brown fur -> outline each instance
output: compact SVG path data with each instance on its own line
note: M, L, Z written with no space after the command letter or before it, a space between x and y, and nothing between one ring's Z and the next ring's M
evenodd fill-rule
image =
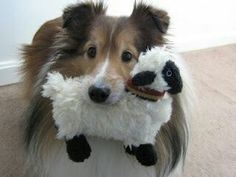
M36 33L34 37L31 45L25 45L23 49L23 57L24 61L22 71L24 75L25 93L26 97L29 98L32 96L32 90L33 86L35 83L37 78L36 78L42 66L47 62L49 55L52 51L52 46L54 42L56 34L59 32L62 25L62 19L60 18L56 18L58 19L51 20L43 24L40 28Z

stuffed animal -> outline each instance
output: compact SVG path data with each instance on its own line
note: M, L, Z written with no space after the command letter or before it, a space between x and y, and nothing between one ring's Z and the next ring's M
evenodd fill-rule
M157 156L154 148L155 138L161 126L170 119L172 108L172 99L171 94L176 94L182 91L182 82L179 70L174 61L174 55L164 48L156 47L148 51L140 54L139 60L130 74L131 76L126 85L126 91L121 99L118 103L111 105L96 104L91 101L86 94L91 83L91 76L83 76L71 78L67 78L58 72L52 72L47 74L47 82L43 85L42 96L52 99L53 115L58 131L57 138L66 140L67 149L70 159L77 162L81 162L90 156L91 148L85 136L95 136L108 139L118 140L123 142L127 153L134 155L141 164L147 166L154 165L157 161Z

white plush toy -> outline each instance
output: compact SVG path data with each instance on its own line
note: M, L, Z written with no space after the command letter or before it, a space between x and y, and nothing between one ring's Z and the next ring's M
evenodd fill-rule
M119 140L123 142L128 153L136 156L137 160L142 164L147 166L156 164L157 158L153 145L155 142L155 138L161 126L170 119L172 108L172 99L171 94L176 94L182 91L182 81L178 67L173 63L175 55L163 48L155 47L140 55L138 62L135 66L131 73L131 78L127 83L126 91L120 101L112 105L94 104L85 93L87 93L92 80L89 75L71 78L65 78L58 72L48 73L47 81L43 86L42 95L51 99L53 107L53 117L58 128L58 139L67 139L67 145L74 146L80 145L70 141L75 137L79 140L86 142L85 136L97 136L102 138ZM88 148L87 155L74 161L82 161L90 155L91 148L87 143L83 143L84 148ZM77 148L69 147L67 151L73 151ZM68 152L71 158L75 152Z

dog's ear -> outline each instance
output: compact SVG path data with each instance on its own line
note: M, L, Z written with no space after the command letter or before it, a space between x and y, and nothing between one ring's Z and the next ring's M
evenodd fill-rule
M75 5L72 5L66 8L65 9L62 17L63 19L63 28L64 28L73 33L79 35L84 32L86 31L89 26L97 16L105 14L106 10L102 2L95 3L89 2L85 2L83 3L79 3Z
M141 29L147 28L151 28L151 29L155 28L155 29L160 31L160 32L165 34L167 32L169 25L170 18L169 17L167 12L163 10L155 8L151 6L145 4L141 2L142 3L137 4L135 3L133 11L131 15L131 19L133 20L143 28Z

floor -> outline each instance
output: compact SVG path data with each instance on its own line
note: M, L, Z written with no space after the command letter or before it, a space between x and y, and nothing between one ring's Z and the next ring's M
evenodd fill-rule
M232 177L236 176L236 45L228 45L226 46L190 52L182 54L186 60L192 73L197 92L198 98L197 114L191 121L191 135L192 139L190 144L185 168L184 177ZM24 104L21 98L20 86L16 84L4 87L0 87L0 140L1 144L0 149L0 177L20 177L22 172L23 154L23 146L22 139L24 122L21 116L24 109Z
M222 47L192 52L183 54L187 61L193 74L198 97L198 115L191 121L192 131L192 138L185 168L185 177L236 177L236 45L230 45Z

